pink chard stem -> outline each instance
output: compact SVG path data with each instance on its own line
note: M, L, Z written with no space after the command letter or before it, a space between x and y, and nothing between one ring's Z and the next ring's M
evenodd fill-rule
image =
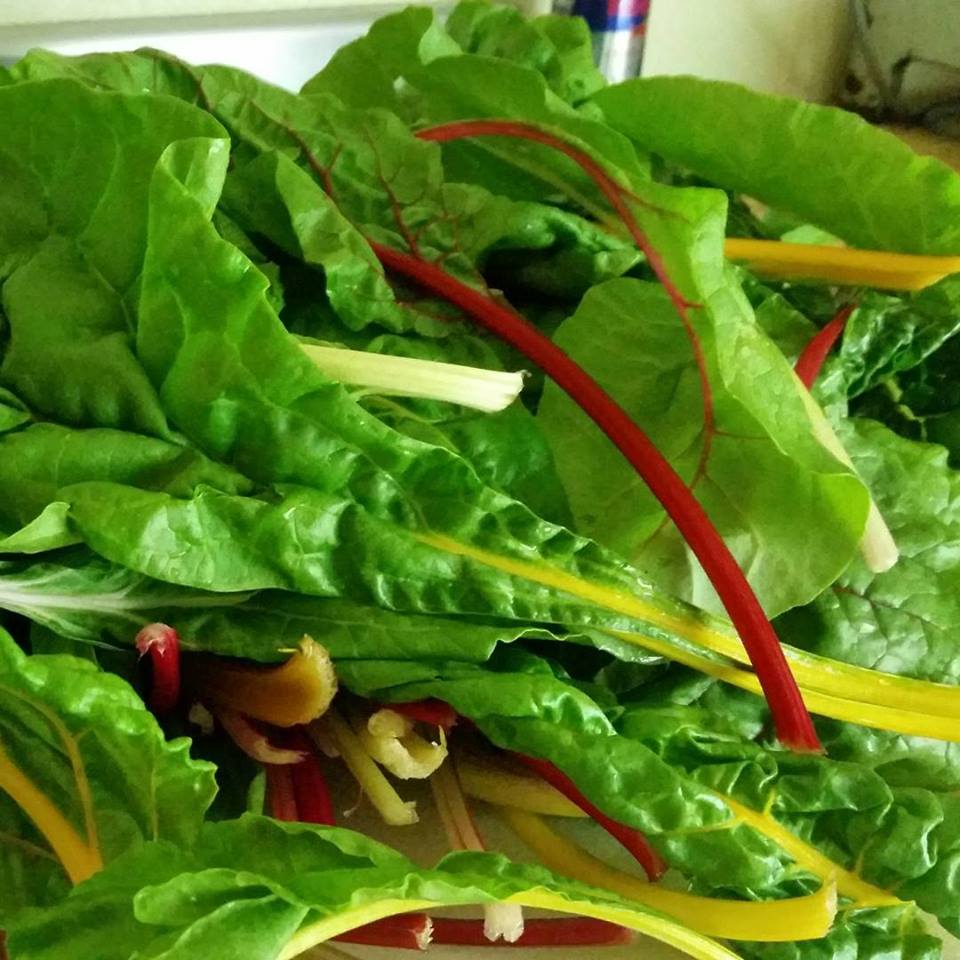
M292 778L289 765L275 765L269 764L264 766L266 781L266 804L271 816L278 820L290 822L298 822L300 818L295 797Z
M515 753L514 757L556 789L582 810L619 842L641 865L650 881L657 881L666 870L667 864L653 848L642 832L619 822L603 813L584 795L570 778L550 762L542 759Z

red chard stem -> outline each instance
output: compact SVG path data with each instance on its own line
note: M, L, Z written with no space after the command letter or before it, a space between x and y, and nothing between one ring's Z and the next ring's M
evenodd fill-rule
M294 729L286 732L285 740L288 747L304 754L304 760L289 767L298 819L303 822L331 826L335 825L334 808L328 784L323 774L312 742L302 730Z
M615 924L590 918L568 917L564 918L535 918L525 920L525 930L516 941L510 942L503 940L493 942L487 939L484 934L482 921L470 919L434 918L432 944L437 945L513 947L606 946L631 943L633 936L631 931Z
M843 332L847 322L856 308L857 304L848 304L839 310L836 314L807 344L795 365L795 372L806 388L811 389L815 383L829 353Z
M148 656L152 670L151 688L148 700L151 710L158 715L167 714L176 707L180 694L180 643L176 630L166 624L154 623L146 626L140 630L135 639L135 645L141 657Z
M337 941L351 944L399 949L426 950L432 941L433 920L423 913L412 913L389 917L362 926L334 937Z
M806 751L820 751L820 743L776 635L757 598L731 552L690 489L646 434L595 380L552 341L514 311L452 277L440 267L371 240L372 249L385 267L442 297L539 366L572 398L618 447L666 510L708 575L743 642L769 704L779 739L790 748Z
M413 702L384 704L385 707L418 722L433 726L438 726L448 731L457 723L457 715L453 708L442 701L433 698Z
M278 820L290 822L298 822L299 818L290 769L290 765L281 765L265 764L264 768L266 777L266 789L267 805L271 816Z

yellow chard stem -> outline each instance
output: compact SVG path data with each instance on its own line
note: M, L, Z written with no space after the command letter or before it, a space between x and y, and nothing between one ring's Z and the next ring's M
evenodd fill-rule
M50 845L72 882L78 883L86 879L101 869L103 864L99 849L85 842L61 812L33 781L14 763L0 746L0 790L6 792L31 820Z
M491 804L507 806L543 815L585 819L589 816L546 781L506 770L501 767L464 757L457 757L457 768L464 793L471 797Z
M285 727L308 723L322 714L329 706L337 690L336 676L327 650L305 635L299 647L285 663L273 666L256 665L214 656L198 656L190 659L188 670L190 682L201 700L216 707L233 710L252 718Z
M669 918L608 904L572 899L541 888L535 888L511 896L504 902L608 921L639 932L675 948L698 960L740 960L739 956L719 943L681 925ZM452 905L439 901L393 899L380 901L337 913L301 928L281 951L277 960L291 960L318 945L349 930L394 915Z
M461 542L441 534L416 534L418 540L435 548L570 595L597 606L644 622L680 637L688 643L723 656L734 662L724 663L698 653L679 643L639 632L608 629L609 634L762 696L758 679L752 671L737 665L749 663L745 649L730 625L719 618L675 612L614 587L589 581L546 564L499 554ZM784 652L803 693L806 706L814 713L871 727L953 741L960 741L960 687L911 679L858 667L821 657L784 645Z
M833 881L839 894L852 900L857 907L887 906L902 903L895 895L864 880L856 874L839 866L815 848L798 837L769 814L755 811L724 795L719 795L725 804L734 814L737 821L752 827L767 836L788 853L801 867L820 878L825 883Z
M699 933L729 939L771 942L785 942L822 938L830 930L836 911L836 889L829 881L815 894L784 900L757 902L704 897L666 889L607 865L552 829L539 816L505 807L499 814L543 864L555 872L633 900L666 914Z
M321 722L331 734L346 765L370 801L388 825L405 826L418 822L416 804L411 801L403 801L364 748L359 738L344 718L335 710L329 710Z
M750 269L763 275L784 278L820 279L831 283L909 291L920 290L953 273L960 272L960 256L926 256L857 249L839 246L791 243L756 239L728 238L724 246L726 257L745 262Z

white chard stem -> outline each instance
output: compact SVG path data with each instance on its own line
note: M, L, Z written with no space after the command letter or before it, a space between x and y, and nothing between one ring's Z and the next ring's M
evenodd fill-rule
M446 401L486 412L498 412L510 405L522 391L524 374L506 372L455 364L302 343L301 348L323 373L331 379L380 394Z

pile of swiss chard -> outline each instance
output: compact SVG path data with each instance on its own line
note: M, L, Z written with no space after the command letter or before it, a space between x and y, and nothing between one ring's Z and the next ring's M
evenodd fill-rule
M290 958L328 939L416 948L435 943L620 944L640 930L697 957L934 958L960 926L960 494L957 372L960 282L960 177L846 113L684 77L603 85L583 22L465 1L442 24L424 7L385 16L294 95L233 68L189 65L157 50L67 58L38 49L0 75L0 919L13 960L223 957ZM437 864L421 864L348 829L326 781L346 769L391 830L437 815L454 850ZM531 852L529 864L486 850L468 809L477 802L496 810ZM623 869L593 855L550 818L590 818L638 861ZM404 798L407 779L430 779L436 811ZM482 905L481 922L434 917L434 906ZM571 914L575 919L524 920L524 905Z

